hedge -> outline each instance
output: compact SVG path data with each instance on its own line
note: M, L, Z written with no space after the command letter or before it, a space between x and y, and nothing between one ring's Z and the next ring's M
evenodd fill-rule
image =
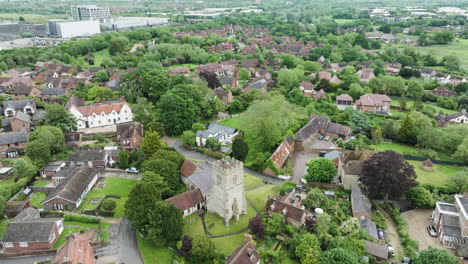
M85 216L81 215L69 214L65 214L64 217L65 221L74 221L84 223L94 224L98 224L100 223L100 219L98 218Z
M417 241L411 239L409 236L407 228L407 222L402 218L400 214L400 210L396 207L391 213L391 215L397 227L397 230L402 244L405 252L408 257L413 258L416 256L419 246Z

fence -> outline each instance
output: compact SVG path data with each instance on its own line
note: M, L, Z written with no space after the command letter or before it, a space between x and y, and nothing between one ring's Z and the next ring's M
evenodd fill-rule
M459 162L443 161L439 160L432 160L431 158L431 162L435 164L450 165L458 166L463 167L468 166L468 164L464 164ZM407 155L403 155L404 159L408 160L423 161L427 160L429 158L415 156Z

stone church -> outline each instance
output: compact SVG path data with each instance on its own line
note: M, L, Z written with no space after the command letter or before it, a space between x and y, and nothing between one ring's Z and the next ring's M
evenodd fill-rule
M213 163L211 176L212 180L212 184L208 196L206 197L206 201L208 212L212 212L216 213L225 220L225 224L228 226L231 218L234 217L236 221L239 219L240 214L247 214L247 202L245 196L243 169L243 162L229 158L224 159L220 160Z

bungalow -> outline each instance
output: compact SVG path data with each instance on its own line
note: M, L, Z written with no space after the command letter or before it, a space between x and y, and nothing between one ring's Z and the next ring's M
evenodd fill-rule
M390 113L391 100L387 95L383 94L363 94L356 102L356 106L359 111L363 112L386 113Z
M13 116L18 111L31 115L33 115L36 111L36 105L33 99L24 99L24 100L10 101L5 101L3 104L4 116L9 117Z
M28 252L42 250L47 250L51 249L60 236L64 229L63 218L40 218L39 210L29 207L22 211L8 224L1 240L1 244L6 252Z
M468 114L466 110L464 108L461 112L445 116L441 117L438 122L439 126L444 126L447 124L468 124Z
M26 129L29 133L30 129L31 123L31 117L28 115L22 112L17 111L12 117L8 117L4 119L2 119L2 127L4 132L17 132L23 130L21 129Z
M14 100L15 99L19 99L25 97L40 97L41 95L41 91L37 88L33 86L18 86L14 87L12 92Z
M226 104L227 104L231 103L234 99L231 91L223 89L224 88L215 88L214 91L217 97Z
M0 158L12 158L17 157L20 153L24 152L24 150L28 141L28 137L29 137L28 133L25 128L17 132L9 132L0 134Z
M66 243L61 246L57 251L57 253L52 263L57 264L77 264L81 263L86 264L95 264L96 260L93 247L92 247L91 243L96 232L89 232L81 234L79 233L71 234L66 237Z
M257 250L256 249L256 244L253 240L251 235L249 234L245 234L244 237L244 244L237 248L229 257L226 261L225 264L260 264L260 256Z
M211 123L205 131L199 130L196 133L196 141L198 146L203 147L205 143L208 138L215 138L222 145L227 145L231 144L233 140L239 133L237 129L230 127L214 123Z
M188 191L178 195L172 197L165 200L168 203L173 205L177 208L182 211L184 217L186 217L205 207L205 200L199 188L192 191Z
M448 89L449 88L441 86L439 87L438 87L433 90L429 91L431 93L437 96L446 97L456 97L457 95L457 93Z
M46 88L42 89L40 96L43 102L44 101L49 102L56 98L57 98L61 95L63 95L67 93L68 92L66 89L60 88Z
M117 139L118 143L126 149L132 150L133 149L137 149L139 148L144 135L144 132L143 125L137 122L130 122L126 123L122 123L117 125L116 133L117 135Z
M299 88L306 96L312 97L314 94L315 93L313 83L304 81L300 83Z
M60 171L64 168L66 164L64 161L60 160L58 161L54 161L47 163L47 165L42 168L39 173L42 178L50 178Z
M353 99L350 95L346 94L342 94L338 96L337 95L335 103L337 107L339 110L343 110L347 108L353 108Z
M85 164L90 167L105 167L109 160L107 151L99 148L92 149L82 149L78 150L74 153L70 154L66 163L67 166L80 166Z
M50 193L42 203L47 210L63 210L68 208L73 209L77 209L80 205L88 192L89 192L96 182L98 177L96 171L92 167L85 165L73 168L69 171L69 175L59 183L55 190Z
M351 191L351 201L352 211L353 217L355 217L359 219L371 219L371 205L370 201L364 192L360 187L353 187Z

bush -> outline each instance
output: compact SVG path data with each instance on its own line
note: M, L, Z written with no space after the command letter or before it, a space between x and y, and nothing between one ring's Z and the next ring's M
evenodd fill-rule
M421 186L417 186L413 188L406 194L406 198L411 202L411 204L418 208L433 208L435 204L435 202L432 195L430 191L425 188Z
M86 216L81 215L69 214L65 214L64 217L65 221L74 221L83 223L94 224L98 224L100 223L100 219L98 218Z
M372 214L371 220L375 222L378 228L383 229L387 229L386 220L384 215L378 210L377 209L376 213Z
M115 200L107 198L107 199L104 200L102 204L101 208L106 211L112 211L116 208L116 204L117 205Z

